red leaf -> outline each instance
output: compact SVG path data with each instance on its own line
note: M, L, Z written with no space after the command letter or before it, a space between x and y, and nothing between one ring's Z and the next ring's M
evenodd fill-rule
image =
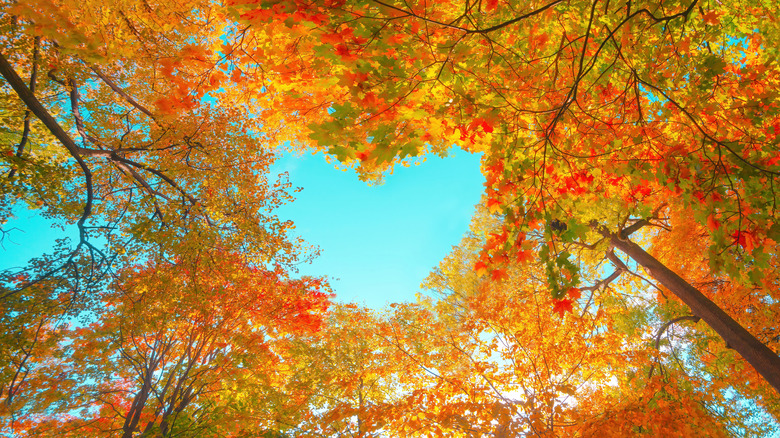
M492 272L491 276L493 281L500 281L508 277L506 270L502 269L496 269Z
M746 246L746 235L744 232L736 231L732 234L732 237L736 243L744 247Z
M501 203L499 200L494 198L489 198L487 204L488 210L492 213L496 213L501 207Z
M573 309L573 300L566 298L558 300L553 300L554 305L553 310L558 313L560 317L563 317L566 312L571 312Z
M720 223L714 216L715 215L709 215L707 218L707 225L710 230L714 231L720 228L721 224Z
M343 42L343 36L337 32L334 32L330 33L322 34L320 38L323 43L335 45L339 44Z
M528 250L520 250L517 254L517 259L518 263L524 264L530 261L534 261L534 254L532 251Z
M753 232L745 231L735 231L732 235L736 243L743 247L746 252L750 252L754 249L757 242L756 237Z

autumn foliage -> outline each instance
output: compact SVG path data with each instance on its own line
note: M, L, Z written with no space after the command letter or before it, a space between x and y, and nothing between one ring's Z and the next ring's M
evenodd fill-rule
M0 434L26 436L318 436L766 436L777 431L780 397L777 188L780 183L780 105L777 97L779 13L776 2L705 1L475 1L241 0L107 1L32 0L0 3L3 47L0 57L0 223L5 224L25 207L73 229L75 234L23 267L0 272ZM324 151L371 181L414 155L445 154L453 145L481 155L486 192L469 232L425 282L434 296L380 310L333 304L326 280L295 276L295 265L317 254L289 233L294 224L275 216L274 209L292 199L291 182L266 178L275 156L284 148Z

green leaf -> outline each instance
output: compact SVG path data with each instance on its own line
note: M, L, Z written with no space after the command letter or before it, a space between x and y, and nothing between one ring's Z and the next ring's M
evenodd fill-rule
M706 69L706 75L711 76L722 74L725 72L725 68L728 64L723 60L719 57L715 55L709 55L705 60L703 64Z

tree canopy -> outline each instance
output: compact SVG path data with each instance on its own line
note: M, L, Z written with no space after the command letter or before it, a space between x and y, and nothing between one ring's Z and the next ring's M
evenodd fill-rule
M777 247L780 235L775 184L780 183L779 18L776 2L678 0L616 3L605 0L538 1L246 0L104 1L32 0L1 3L0 224L24 208L78 229L75 241L65 240L24 267L0 273L0 433L28 436L624 436L768 436L780 422L780 301ZM435 295L379 311L335 304L325 279L295 276L295 265L317 254L288 232L294 224L276 216L273 209L292 199L289 180L268 181L268 168L283 148L324 151L373 181L410 157L446 153L453 145L481 155L486 191L469 233L425 282Z
M771 89L775 77L774 50L777 27L772 4L748 14L739 2L727 4L665 3L612 5L608 2L555 2L529 2L520 7L504 2L431 3L339 2L321 7L303 2L286 3L287 7L248 3L241 18L253 26L259 48L271 43L287 47L278 57L265 61L276 74L276 82L294 84L295 93L285 98L321 118L309 118L310 138L343 160L352 160L369 175L407 156L445 150L452 143L484 154L484 171L488 180L485 205L505 218L505 228L489 238L475 267L498 280L506 276L507 260L537 255L545 262L548 280L559 309L570 310L575 302L564 294L580 285L582 273L593 271L581 254L586 248L605 260L616 247L687 304L778 389L780 384L780 358L764 344L695 288L626 238L644 226L670 230L669 210L679 205L708 230L706 252L711 273L751 288L771 305L778 300L769 281L778 231L775 188L780 161L776 135L777 111ZM548 245L525 244L529 232L545 230Z

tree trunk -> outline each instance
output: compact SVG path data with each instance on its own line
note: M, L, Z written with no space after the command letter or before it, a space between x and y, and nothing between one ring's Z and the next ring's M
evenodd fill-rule
M768 382L780 393L780 357L755 337L698 290L645 251L638 245L616 234L609 234L613 246L625 253L648 272L653 278L668 289L690 307L694 315L698 316L717 332L726 342L728 346L737 351Z

